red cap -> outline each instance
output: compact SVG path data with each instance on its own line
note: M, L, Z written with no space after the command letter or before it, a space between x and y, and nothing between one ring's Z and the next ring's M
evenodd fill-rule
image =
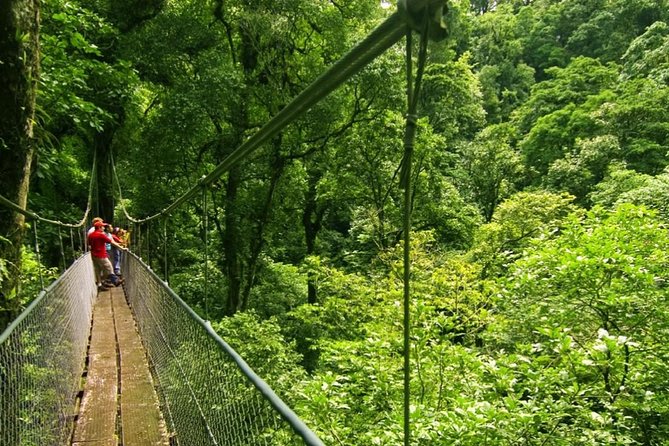
M107 224L102 221L97 221L93 223L94 228L103 227Z

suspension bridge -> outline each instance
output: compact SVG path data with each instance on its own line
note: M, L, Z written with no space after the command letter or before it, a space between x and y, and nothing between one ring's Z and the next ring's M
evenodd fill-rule
M322 445L320 441L228 344L223 340L154 273L136 256L130 253L124 257L122 271L127 278L125 286L97 293L90 253L81 256L22 313L0 338L2 417L0 427L0 444L33 445L170 445L291 445L295 444Z
M84 251L53 284L42 286L42 291L0 337L0 445L124 445L320 445L324 444L222 338L134 253L125 254L121 270L126 281L123 287L97 292L90 254ZM401 0L397 11L330 68L194 186L156 215L137 220L123 211L130 222L139 225L164 217L211 185L218 178L401 39L406 36L407 66L407 113L401 181L405 193L404 228L404 445L410 444L409 405L409 250L411 157L416 124L417 99L426 56L428 38L444 38L445 1L441 0ZM89 190L89 205L81 221L72 225L44 218L0 196L0 204L37 222L43 222L84 232L91 208L92 194ZM420 32L418 66L413 79L412 32Z

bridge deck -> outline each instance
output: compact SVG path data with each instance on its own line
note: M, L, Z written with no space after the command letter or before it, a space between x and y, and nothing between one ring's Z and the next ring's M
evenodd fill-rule
M73 446L167 446L168 442L165 428L144 350L131 313L121 287L99 293L95 304L89 352L88 367L79 414L73 437Z

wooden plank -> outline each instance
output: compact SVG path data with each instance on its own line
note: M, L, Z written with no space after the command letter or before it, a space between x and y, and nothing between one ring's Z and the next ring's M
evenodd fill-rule
M111 293L107 290L98 294L94 309L94 314L89 351L89 366L78 418L73 438L73 445L84 444L94 446L117 446L116 428L118 377L115 333L111 302Z
M72 446L118 446L117 440L112 440L89 441L81 442L74 442L73 441Z
M111 290L120 359L121 387L120 406L122 441L123 446L167 446L168 442L164 422L160 412L159 403L148 366L148 361L131 312L121 288L116 288Z

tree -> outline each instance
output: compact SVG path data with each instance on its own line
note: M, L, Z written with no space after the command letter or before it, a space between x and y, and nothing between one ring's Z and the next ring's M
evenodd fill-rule
M44 111L40 121L48 143L39 148L40 163L38 167L35 193L48 196L63 178L51 172L59 169L56 162L63 154L75 155L83 171L90 171L93 160L97 161L97 187L95 211L107 221L113 221L115 204L112 171L112 143L117 129L125 118L126 110L133 110L129 103L133 100L136 77L128 62L119 59L117 54L119 31L98 11L91 9L91 4L84 5L77 1L47 0L43 2L44 18L42 22L41 43L45 56L42 62L42 73L37 102L40 110ZM84 209L87 195L87 188L72 191L68 188L62 198L69 196Z
M632 41L622 58L623 64L621 79L626 80L642 77L647 77L665 85L669 83L669 63L664 56L669 52L669 26L666 22L658 21L649 26L643 34Z
M574 214L566 221L557 237L546 240L537 240L513 266L500 304L512 330L508 331L509 340L522 339L537 343L538 347L553 333L562 332L567 335L564 351L567 356L573 351L585 354L573 377L575 385L579 386L585 407L610 421L601 424L601 431L646 444L660 444L669 429L669 414L661 402L667 399L665 383L669 372L665 359L669 353L664 341L669 329L669 315L665 302L667 294L667 253L669 238L656 214L642 207L626 204L611 212L596 208L583 217ZM651 423L656 427L650 432L646 429ZM647 395L655 395L650 402Z
M646 32L653 23L667 21L667 0L617 0L609 2L598 1L587 2L585 8L582 1L564 2L569 5L564 11L564 19L575 24L573 31L569 33L565 47L574 56L580 55L597 58L603 62L618 61L625 53L630 43Z
M212 9L203 8L196 2L170 4L159 14L124 37L124 53L136 64L145 90L140 147L133 149L131 171L139 171L147 178L134 181L138 191L133 200L142 213L169 201L181 191L189 189L202 175L221 162L273 116L329 63L333 61L372 25L368 18L382 13L379 5L360 0L344 6L314 4L309 2L249 4L245 2L214 2ZM381 96L375 87L361 81L335 93L263 147L251 158L235 165L211 187L212 205L208 215L218 252L215 261L226 277L226 313L233 313L248 307L252 289L262 272L268 241L275 240L279 246L271 248L280 261L303 257L305 244L314 245L325 201L313 206L313 191L304 193L305 205L300 190L305 172L312 177L308 187L315 188L330 156L314 157L316 151L329 151L341 134L366 116L367 103ZM302 207L304 227L294 212L276 210L276 201ZM308 241L299 236L302 229L308 230Z
M636 78L619 84L615 89L616 98L603 104L598 111L597 117L607 132L616 136L619 142L623 160L632 168L640 172L656 175L663 171L667 164L666 148L669 141L669 111L665 105L669 97L669 86L663 84L650 78Z
M665 193L669 180L669 167L662 173L654 177L650 175L640 173L634 170L630 169L619 163L614 163L610 167L606 178L595 186L590 198L594 204L610 209L624 203L632 203L645 206L658 212L659 216L669 220L669 200Z
M620 196L626 192L647 186L652 177L649 175L640 173L626 167L624 163L620 162L610 163L606 174L602 181L594 186L588 198L595 205L599 205L608 209L612 209Z
M575 59L565 68L551 68L545 72L554 78L533 85L531 97L523 105L516 109L512 117L512 122L518 127L521 139L519 145L531 178L536 183L539 176L544 176L552 162L563 157L572 148L577 137L588 137L601 131L602 123L596 119L595 113L601 105L615 100L611 90L618 75L618 67L614 65L603 66L598 60L580 57Z
M479 133L472 143L466 143L461 151L472 194L482 211L485 222L490 222L498 204L513 193L515 184L520 178L523 169L521 157L511 145L513 134L512 126L501 124L488 127Z
M484 126L485 114L482 106L480 86L477 77L473 74L468 53L456 60L440 63L430 63L426 69L423 90L421 98L421 112L426 115L434 132L443 136L448 143L456 138L465 139L472 136Z
M39 39L39 2L34 0L7 0L0 5L0 190L2 194L22 208L26 208L29 190L31 170L35 149L34 132L35 104L40 62ZM0 268L0 327L3 327L17 315L18 301L19 275L25 218L21 213L2 207L0 211L0 259L4 268Z
M473 64L477 67L477 73L481 86L487 123L497 123L506 121L513 109L526 100L530 92L530 88L534 82L535 70L523 61L523 44L522 37L526 30L521 24L518 16L513 12L512 5L504 3L496 7L494 13L486 14L476 21L471 46Z
M565 191L575 196L577 203L587 205L587 198L593 187L603 180L611 163L618 161L623 158L617 138L611 135L605 135L587 139L577 139L572 152L566 154L564 158L555 160L549 167L544 183L548 188L561 192Z
M534 239L557 230L561 225L562 220L570 213L574 211L574 207L571 203L574 198L566 194L556 194L545 191L525 192L515 194L508 198L497 207L490 222L481 226L476 233L474 243L469 253L471 260L481 264L482 278L493 277L505 274L509 266L520 257L524 248Z

